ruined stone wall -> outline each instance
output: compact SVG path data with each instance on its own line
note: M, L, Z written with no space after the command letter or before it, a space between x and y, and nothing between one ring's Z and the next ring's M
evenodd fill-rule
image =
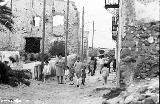
M121 61L121 67L120 65L121 73L122 77L126 77L125 78L126 83L131 83L134 76L135 78L139 77L143 78L156 76L158 74L159 70L159 40L160 30L159 32L160 25L160 21L152 21L154 20L148 21L141 21L141 19L137 20L136 15L137 14L135 10L135 1L137 0L125 0L123 1L122 10L122 17L121 17L123 20L122 27L119 28L122 28L122 38ZM145 18L146 20L148 19L146 18Z
M7 29L6 32L2 32L0 33L4 35L1 35L0 42L2 44L0 48L3 49L3 47L7 46L6 41L9 42L10 40L10 44L14 47L16 46L18 50L23 50L25 45L25 41L24 37L42 37L43 21L43 0L13 0L12 9L13 15L14 13L14 17L13 19L15 23L14 26L15 30L14 33L10 33L10 35L11 37L9 41L9 33ZM54 37L55 38L53 34L53 15L60 15L64 16L65 18L65 25L66 23L66 18L67 2L62 0L54 0L54 7L55 13L53 14L53 10L52 12L53 6L53 0L46 0L46 17L45 44L45 52L47 52L49 48L51 41ZM77 33L79 26L79 15L77 15L78 11L76 8L76 5L75 7L74 2L70 2L69 22L69 42L68 44L70 53L76 53L77 51L77 41L78 33ZM33 23L33 17L40 17L40 22L39 26L34 26ZM7 37L3 39L2 37ZM7 5L10 6L10 4Z
M78 35L79 27L79 16L78 11L76 7L74 2L70 1L69 6L69 29L68 42L68 46L69 54L76 53L78 53L78 41L79 33ZM66 27L66 18L67 14L66 9L67 11L67 2L62 0L57 0L57 2L56 0L54 4L55 10L55 15L59 15L64 16L65 20L64 21L64 26ZM66 34L67 33L64 33L64 39ZM65 29L66 32L66 28Z

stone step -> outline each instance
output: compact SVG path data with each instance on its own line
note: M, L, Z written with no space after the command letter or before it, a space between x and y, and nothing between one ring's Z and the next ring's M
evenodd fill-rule
M109 76L109 78L115 78L117 76Z
M116 76L116 74L109 74L109 76Z
M109 77L113 77L117 75L109 75Z
M117 76L108 76L111 78L115 77Z
M108 79L107 78L108 81L112 81L116 79L116 73L110 73Z
M112 80L116 79L116 77L114 78L108 78L108 80Z
M116 72L112 72L109 74L116 74Z
M116 74L109 74L109 76L116 76Z

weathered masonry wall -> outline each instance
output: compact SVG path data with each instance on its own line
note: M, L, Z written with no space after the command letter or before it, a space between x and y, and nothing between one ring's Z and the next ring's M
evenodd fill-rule
M43 0L12 0L12 11L14 15L14 17L13 19L15 23L14 26L15 30L14 33L10 33L7 29L5 32L1 32L2 35L0 37L0 49L3 50L7 49L9 43L12 47L11 49L22 50L23 50L25 45L25 41L24 37L42 37L43 15ZM47 52L49 48L51 41L54 37L53 24L53 16L56 15L61 15L65 17L64 23L66 24L66 18L67 2L63 0L54 0L54 2L53 4L53 0L47 0L46 3L46 29L45 34L46 32L45 41L45 51ZM70 53L76 53L78 49L77 50L78 45L77 47L79 25L79 19L78 10L77 10L75 5L74 2L70 2L69 8L70 6L69 19L69 42L68 44ZM39 26L34 26L33 23L33 18L36 17L40 17ZM53 10L55 10L54 14L53 15ZM10 4L7 5L10 6ZM65 37L65 32L64 35ZM54 4L54 8L53 7Z
M145 2L140 2L144 0L125 0L123 1L122 10L122 17L121 17L123 20L122 27L119 28L122 28L122 41L121 60L121 64L120 68L122 73L122 76L127 76L126 79L124 79L126 83L130 83L133 76L134 77L142 77L140 78L152 77L158 75L159 69L159 47L160 27L160 20L159 20L156 18L151 18L153 17L146 14L148 16L142 17L145 15L140 15L144 12L146 11L142 10L144 11L140 10L145 8L139 8L137 9L137 3L143 4ZM147 0L146 0L145 4L151 5L159 3L159 1L157 0L151 0L147 2ZM154 11L153 12L154 8L152 11L152 14L156 14L156 10ZM136 13L138 12L137 11L142 11L140 12Z

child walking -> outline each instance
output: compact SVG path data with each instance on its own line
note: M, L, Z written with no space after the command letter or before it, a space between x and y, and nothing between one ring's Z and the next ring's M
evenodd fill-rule
M86 71L86 67L84 66L83 65L82 72L82 76L81 74L82 80L82 85L85 85Z
M51 74L51 69L49 65L49 63L50 62L46 61L45 62L44 68L42 74L43 72L43 81L46 82L46 76Z
M73 79L74 75L74 68L72 67L70 68L69 69L69 78L70 82L69 85L74 85Z
M78 57L77 60L74 65L75 73L75 74L77 81L75 82L77 82L76 86L79 87L81 75L82 63L80 60L80 57Z
M104 84L107 84L107 79L109 75L109 71L108 64L106 63L104 63L103 67L100 71L101 74L102 72L102 76L104 80Z
M69 67L67 65L65 68L65 81L66 83L68 78L69 80Z

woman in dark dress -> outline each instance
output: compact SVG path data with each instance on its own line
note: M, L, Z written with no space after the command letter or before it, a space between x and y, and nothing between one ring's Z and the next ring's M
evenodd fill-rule
M93 56L92 55L90 62L89 63L90 69L88 73L91 73L91 76L95 75L94 74L94 68L95 60Z
M113 70L115 73L116 69L116 59L114 59L113 62Z

